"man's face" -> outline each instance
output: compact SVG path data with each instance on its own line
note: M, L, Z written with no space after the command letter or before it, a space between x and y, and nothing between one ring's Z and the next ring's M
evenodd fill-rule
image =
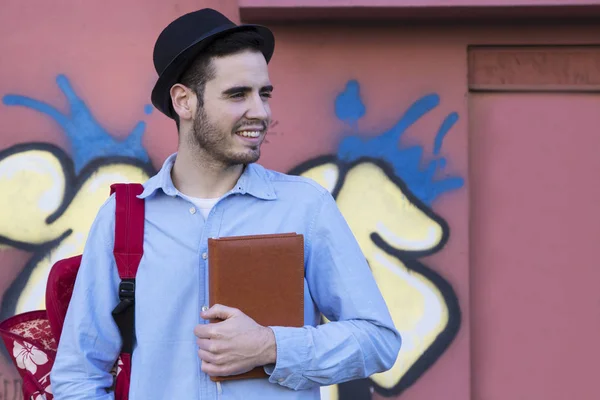
M216 77L206 83L204 93L204 106L198 108L193 124L193 139L201 148L205 156L214 161L228 166L256 162L260 156L260 148L270 123L271 113L268 101L271 95L272 88L269 78L266 60L260 52L247 51L211 60Z

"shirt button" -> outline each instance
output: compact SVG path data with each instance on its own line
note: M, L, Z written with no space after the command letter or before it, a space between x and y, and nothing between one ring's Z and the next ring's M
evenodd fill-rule
M189 210L189 211L191 214L195 214L196 212L196 211L195 207L191 207Z
M204 312L208 311L209 307L205 305L203 306L202 307L202 311Z
M284 381L284 378L280 378L279 377L278 382L280 382L280 383Z
M205 261L206 260L208 256L206 252L205 252L203 254L202 252L202 257Z

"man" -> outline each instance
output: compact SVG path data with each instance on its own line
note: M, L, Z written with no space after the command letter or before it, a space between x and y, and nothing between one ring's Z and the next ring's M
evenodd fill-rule
M136 344L133 354L130 399L320 399L319 387L366 377L391 368L397 357L401 341L360 248L328 191L309 179L272 172L255 163L271 119L269 99L273 90L267 66L274 49L274 38L267 28L251 25L237 26L214 10L204 9L176 19L161 33L155 45L154 60L159 77L152 94L153 105L177 122L179 134L178 152L168 157L159 173L146 182L141 196L146 204L144 252L136 278L135 328ZM55 399L113 399L113 394L106 390L114 383L110 372L122 346L111 312L118 302L119 279L113 255L115 199L111 197L101 208L90 231L51 377ZM207 238L297 231L305 236L305 328L262 327L240 311L220 304L207 310ZM263 367L269 378L226 381L219 385L211 381L209 376L225 376L246 372L255 367ZM332 322L319 326L321 312ZM207 323L212 317L225 320L215 324Z

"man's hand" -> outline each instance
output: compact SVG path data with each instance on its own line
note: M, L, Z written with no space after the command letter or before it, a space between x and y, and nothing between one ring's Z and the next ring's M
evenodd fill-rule
M203 319L221 319L221 322L197 325L194 331L199 348L198 354L202 361L202 371L211 376L225 376L241 374L251 370L256 367L276 363L276 345L273 331L267 327L263 327L239 310L221 305L215 305L208 310L200 314Z

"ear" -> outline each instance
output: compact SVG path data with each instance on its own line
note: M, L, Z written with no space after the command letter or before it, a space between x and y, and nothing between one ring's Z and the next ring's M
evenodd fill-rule
M178 115L180 120L189 120L193 118L194 112L196 99L194 93L190 89L183 85L178 83L172 86L170 90L170 94L172 103L174 110Z

